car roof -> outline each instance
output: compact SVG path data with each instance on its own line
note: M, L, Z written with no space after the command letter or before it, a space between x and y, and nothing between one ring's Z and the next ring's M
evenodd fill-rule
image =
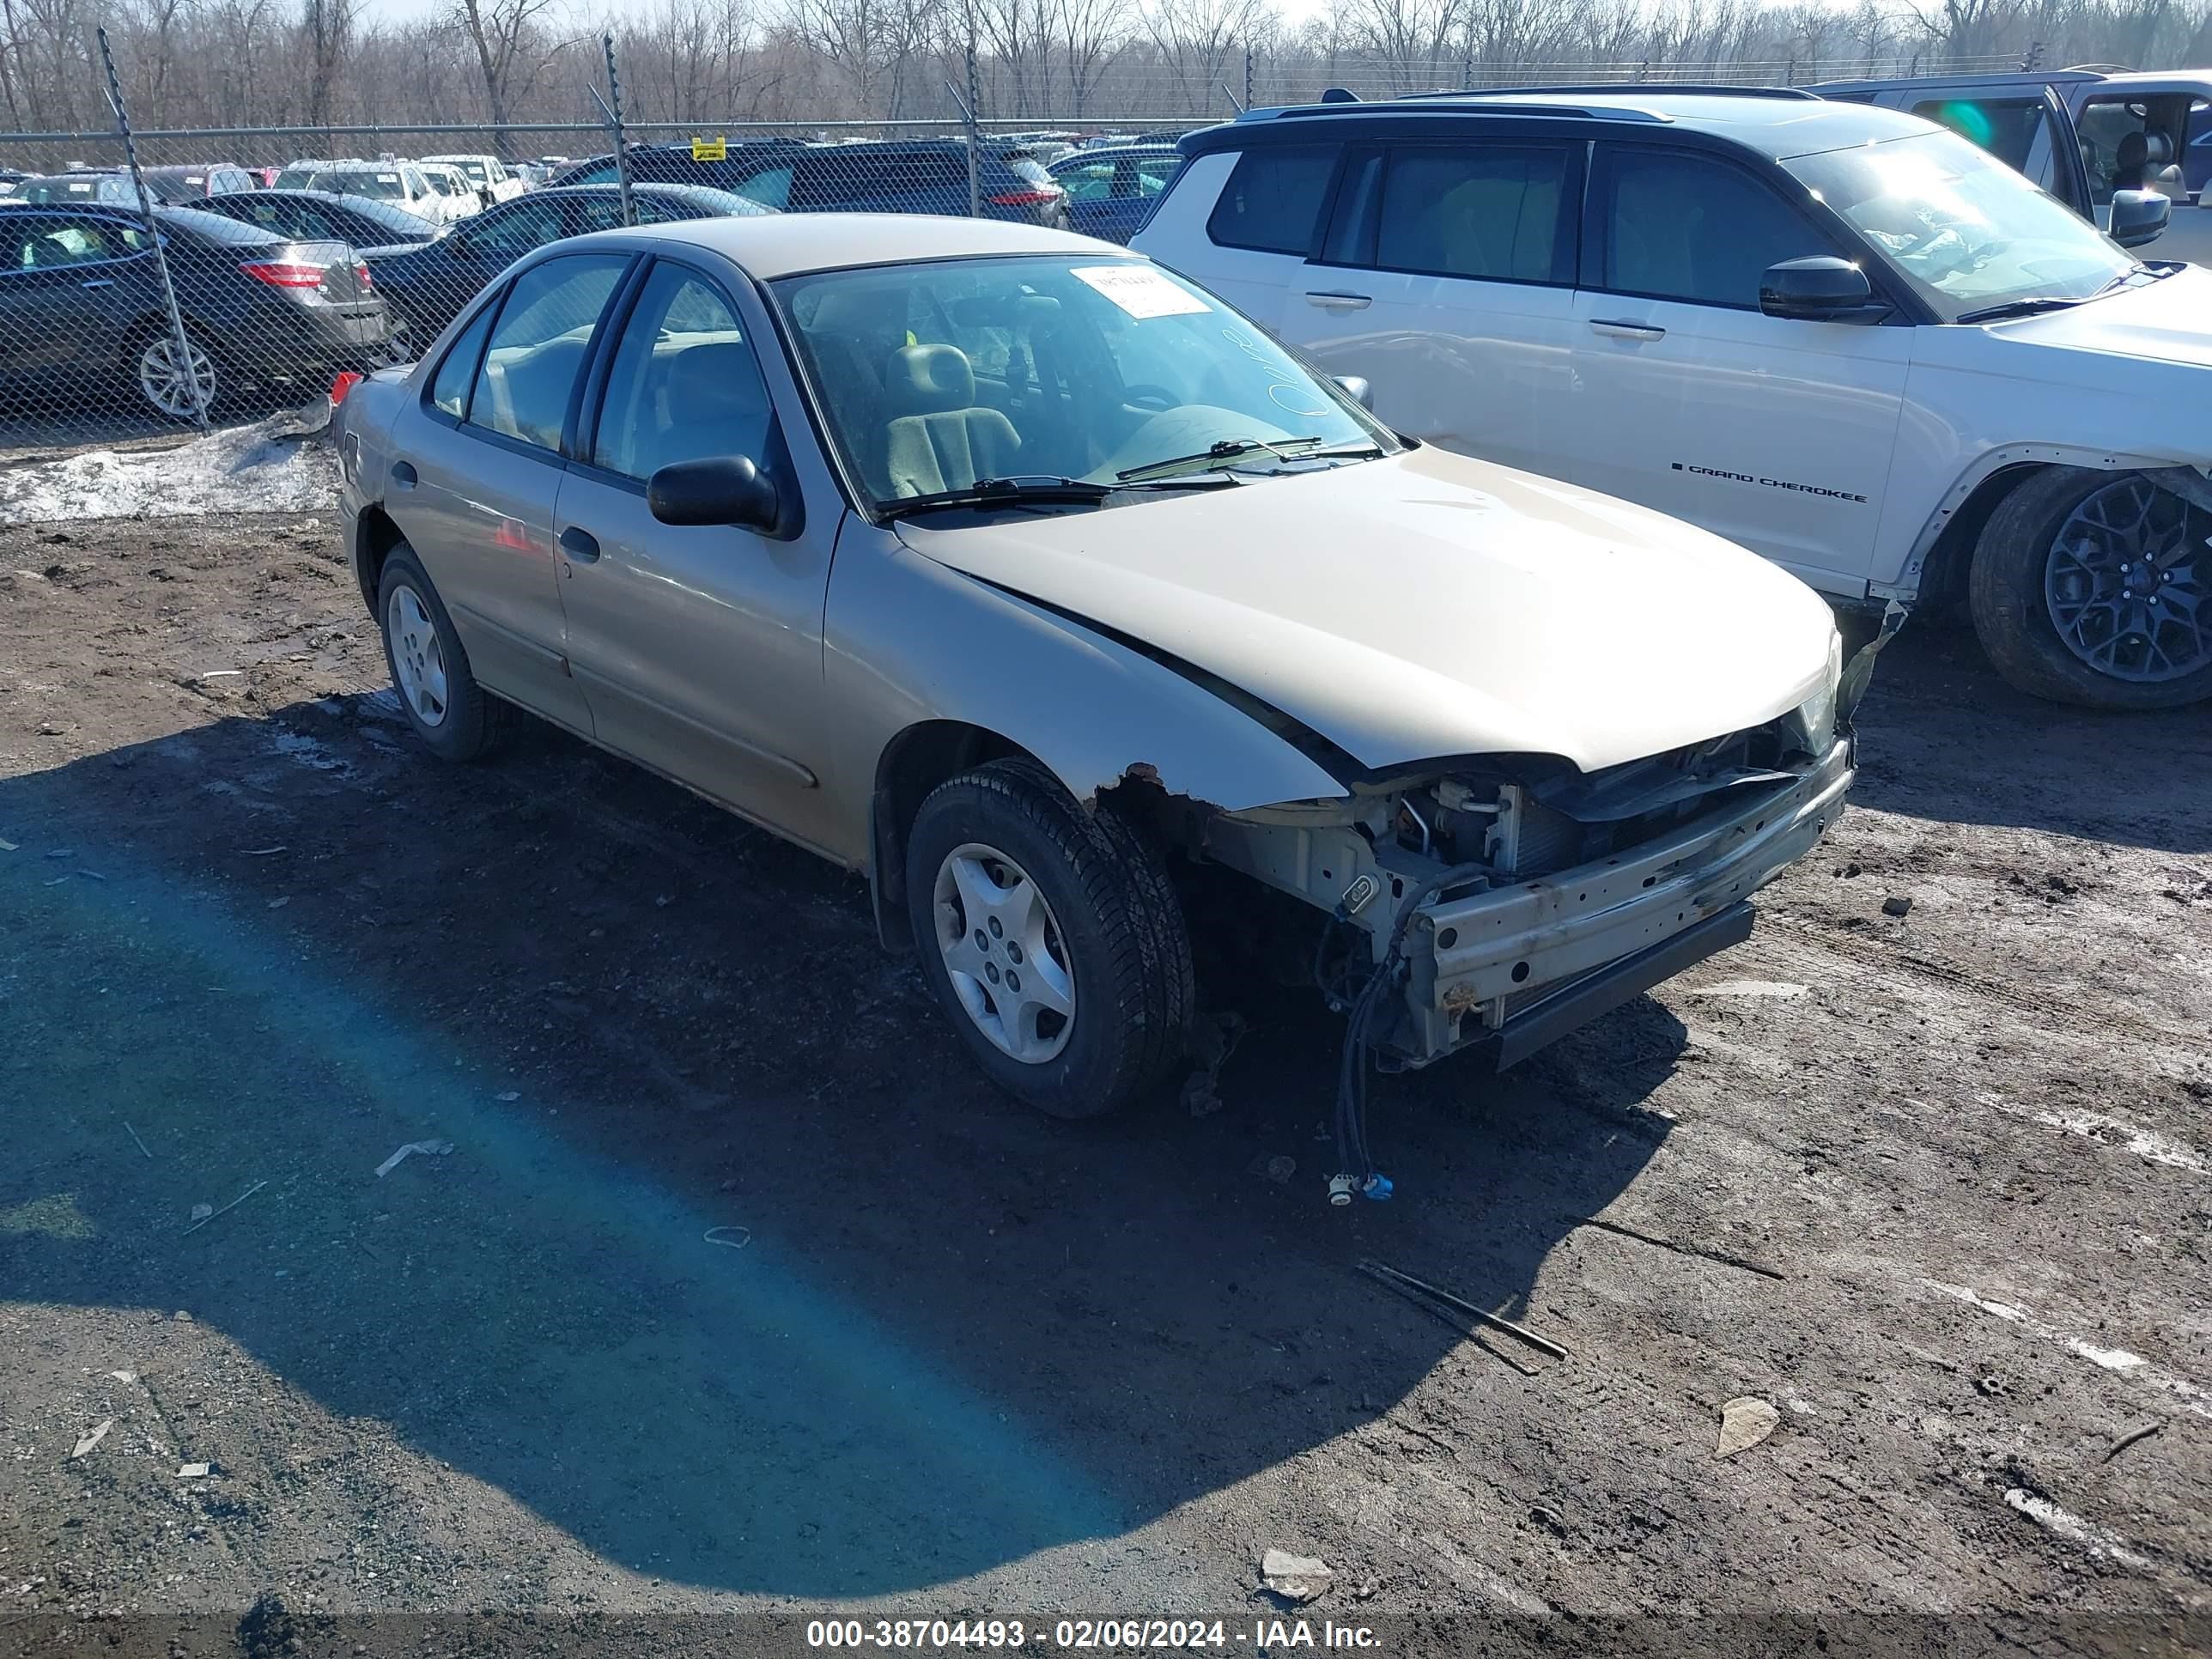
M2107 78L2099 72L2083 70L2024 70L1929 76L1831 80L1809 83L1807 89L1821 94L1998 85L2024 82L2068 84L2096 82Z
M1625 136L1639 131L1656 137L1664 131L1709 133L1779 159L1923 133L1929 124L1907 113L1853 103L1830 102L1787 88L1678 92L1656 85L1628 85L1617 89L1526 90L1517 88L1251 111L1231 123L1191 134L1182 143L1186 155L1242 146L1263 131L1279 142L1308 141L1340 123L1349 138L1368 121L1404 123L1437 131L1473 118L1600 123Z
M790 213L761 217L720 217L594 234L605 239L634 237L703 247L721 254L759 280L770 280L802 272L994 255L1036 254L1129 258L1129 250L1094 239L1012 221L897 214Z
M2212 87L2212 69L2184 70L2167 71L2128 71L2099 75L2084 73L2078 78L2097 81L2118 91L2193 90Z
M1130 144L1097 146L1078 149L1066 155L1058 158L1048 166L1054 168L1082 161L1093 161L1126 155L1147 156L1170 156L1181 154L1172 143Z

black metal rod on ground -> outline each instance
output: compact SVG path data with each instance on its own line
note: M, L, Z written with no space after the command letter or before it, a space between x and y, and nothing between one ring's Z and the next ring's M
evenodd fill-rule
M1358 1265L1371 1277L1413 1288L1484 1323L1506 1332L1540 1351L1559 1358L1569 1358L1568 1349L1452 1293L1369 1257Z
M203 386L194 359L193 347L185 329L171 275L165 243L144 179L106 29L103 25L96 29L96 39L106 76L107 95L121 139L144 228L154 253L170 329L172 349L175 350L185 386L190 389L194 422L204 433L209 428L210 388Z

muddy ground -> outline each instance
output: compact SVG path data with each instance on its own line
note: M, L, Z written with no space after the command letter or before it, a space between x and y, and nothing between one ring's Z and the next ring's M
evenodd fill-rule
M2212 1586L2212 723L2203 712L2108 720L2009 694L1961 635L1907 630L1863 716L1864 770L1850 810L1822 850L1768 892L1758 934L1500 1081L1453 1065L1376 1084L1373 1133L1399 1200L1337 1212L1322 1201L1337 1024L1291 993L1229 997L1254 1024L1203 1118L1174 1101L1103 1126L1041 1121L980 1085L910 966L878 952L860 883L574 741L541 729L488 768L446 769L416 750L327 521L276 517L0 531L0 1652L33 1652L152 1627L97 1615L193 1615L174 1651L325 1651L323 1615L493 1613L447 1651L538 1652L524 1618L642 1614L623 1651L658 1651L677 1629L723 1631L726 1652L796 1641L807 1617L1202 1613L1247 1651L1261 1550L1322 1556L1334 1577L1307 1616L1372 1626L1388 1652L1717 1644L1750 1652L2025 1638L2040 1651L2191 1650ZM1523 1321L1571 1351L1565 1360L1446 1328L1354 1271L1371 1254ZM1717 1457L1721 1407L1749 1395L1780 1413L1763 1443Z

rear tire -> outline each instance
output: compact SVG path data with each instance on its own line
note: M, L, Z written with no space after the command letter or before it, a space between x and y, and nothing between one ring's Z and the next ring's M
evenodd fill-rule
M185 360L177 348L173 331L165 325L144 329L131 341L126 362L141 401L166 420L198 422L201 408L194 403L191 381L180 372ZM221 363L189 324L185 331L191 367L198 377L200 395L210 412L229 389Z
M939 1000L984 1072L1006 1091L1054 1117L1079 1120L1115 1112L1157 1086L1184 1052L1196 997L1186 922L1158 848L1142 829L1108 803L1087 812L1044 769L1023 758L994 762L943 784L922 803L906 847L907 893L914 938Z
M411 727L432 753L452 762L470 762L494 753L512 726L513 708L475 682L465 650L435 589L411 549L403 541L387 555L380 577L377 612L396 695Z
M2182 707L2212 696L2212 517L2139 475L2053 465L2012 489L1991 515L1976 546L1967 585L1973 627L1993 664L2012 685L2033 696L2102 711L2145 711Z

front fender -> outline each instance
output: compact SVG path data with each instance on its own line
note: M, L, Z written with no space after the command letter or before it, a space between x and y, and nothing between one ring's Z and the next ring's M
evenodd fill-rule
M1166 665L1086 625L914 553L889 532L848 516L836 552L825 616L825 694L841 714L833 763L840 790L864 806L881 756L899 734L924 721L956 721L994 733L1033 756L1081 803L1134 775L1169 793L1229 811L1291 800L1341 798L1349 792L1318 763L1246 713Z
M2204 465L2178 465L2173 454L2139 452L2121 448L2060 443L2017 443L1983 453L1961 471L1929 513L1915 536L1906 558L1893 579L1869 584L1871 597L1911 601L1918 592L1933 552L1954 519L1990 479L2009 468L2057 465L2118 472L2141 471L2159 476L2169 488L2201 502L2212 471Z

